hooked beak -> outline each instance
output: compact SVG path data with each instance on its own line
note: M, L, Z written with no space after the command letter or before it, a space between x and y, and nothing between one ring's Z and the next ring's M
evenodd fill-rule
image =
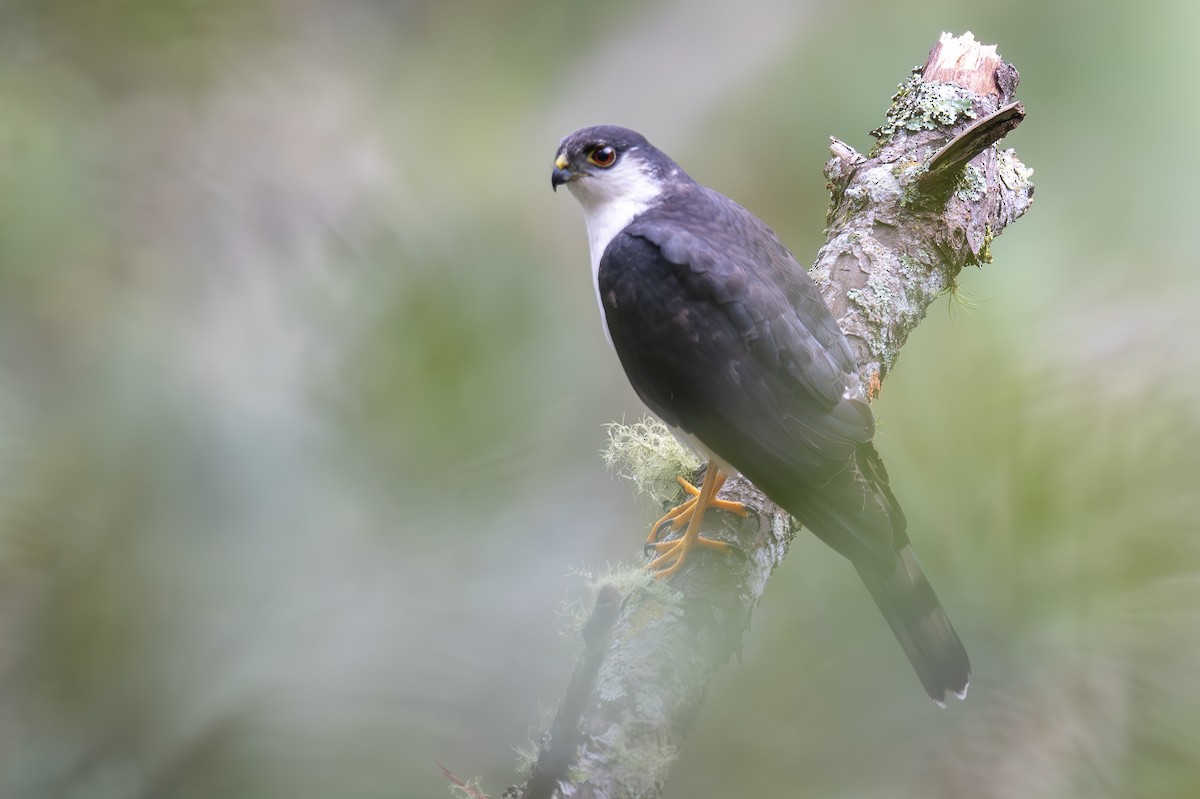
M552 189L556 191L558 186L569 182L579 177L578 173L573 172L568 169L569 161L565 155L559 155L554 164L554 168L552 172L551 181Z

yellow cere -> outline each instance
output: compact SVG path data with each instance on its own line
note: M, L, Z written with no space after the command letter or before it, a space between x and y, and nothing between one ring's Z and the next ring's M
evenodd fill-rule
M559 169L565 169L568 165L568 160L565 154L558 156L555 162L555 167Z

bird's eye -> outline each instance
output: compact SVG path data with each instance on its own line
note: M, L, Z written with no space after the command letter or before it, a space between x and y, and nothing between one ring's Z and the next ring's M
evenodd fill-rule
M601 145L593 148L588 155L588 161L593 164L602 168L610 167L616 162L617 153L614 147L607 145Z

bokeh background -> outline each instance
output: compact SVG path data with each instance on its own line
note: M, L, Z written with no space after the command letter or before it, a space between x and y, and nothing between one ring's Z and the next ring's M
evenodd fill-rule
M760 213L806 262L821 242L828 135L865 149L894 89L943 31L972 31L1020 68L1028 120L1006 143L1037 173L1034 210L993 244L994 264L962 275L964 298L935 303L883 390L879 441L925 565L969 648L976 668L969 701L940 712L929 703L850 567L812 539L800 540L755 617L741 661L721 670L666 796L1194 797L1200 793L1200 280L1196 255L1197 5L1181 0L1115 4L748 0L401 2L378 0L6 0L0 7L0 797L18 799L162 797L442 797L450 792L436 761L496 794L517 780L515 750L558 699L573 660L566 620L589 599L581 571L635 557L652 510L602 471L603 423L643 413L600 334L579 208L547 181L558 139L581 125L613 121L641 129L699 178Z

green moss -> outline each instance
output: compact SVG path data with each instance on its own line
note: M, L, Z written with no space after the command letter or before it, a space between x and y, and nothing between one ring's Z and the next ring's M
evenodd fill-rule
M659 796L668 773L678 756L677 748L665 742L643 743L636 747L627 746L619 735L606 743L612 747L611 758L606 758L603 765L607 773L605 783L610 777L621 796L635 797L652 797ZM578 785L587 782L591 777L588 771L592 764L584 761L571 770L567 778Z
M954 195L967 202L976 202L984 196L986 189L986 182L982 171L974 165L968 164L959 177L954 190Z
M990 247L995 235L990 225L985 225L983 243L973 262L976 266L981 266L992 262L992 256L990 251Z
M641 566L633 566L608 564L600 573L590 575L589 587L598 592L603 585L612 585L622 597L636 590L648 592L662 599L671 598L677 593L662 581L654 578L651 573Z
M925 266L921 261L914 257L905 253L902 253L898 255L902 273L909 279L905 282L914 282L913 279L924 274L926 270Z
M679 593L665 581L656 579L644 566L621 563L610 563L600 568L584 566L570 568L570 574L582 577L586 581L587 589L582 596L563 603L559 610L560 627L563 637L577 645L581 640L581 630L593 613L596 597L604 585L612 586L620 596L629 596L635 592L641 592L662 603L673 602L678 599Z
M871 338L877 339L870 344L873 351L884 353L887 349L887 327L884 323L889 317L894 301L891 291L885 286L869 283L868 287L851 289L847 293L847 298L861 310L871 323Z
M920 209L926 200L924 193L920 191L917 181L913 181L905 184L901 192L900 202L900 206L907 209Z
M597 677L595 688L596 695L606 702L615 702L624 698L626 694L624 682L621 675L612 672L608 670L601 670Z
M877 354L884 365L893 363L909 332L923 317L932 298L944 292L950 285L952 278L942 261L933 253L923 249L912 254L902 253L889 254L885 251L875 255L878 265L869 272L866 286L847 291L846 296L867 321L864 330L857 334L864 337L870 351Z
M899 204L902 208L921 210L928 204L929 200L925 193L921 190L919 181L928 170L928 161L929 155L923 155L922 160L907 160L898 162L892 169L899 188L900 195ZM931 148L923 148L927 151Z
M617 761L622 766L618 781L625 795L632 797L642 797L659 796L661 785L678 756L676 748L666 743L659 743L655 745L645 745L632 749L625 747L618 754Z
M901 253L899 258L903 279L901 283L907 301L912 309L924 308L930 300L930 292L943 293L947 287L938 288L938 267L927 252L920 253L926 260Z
M650 497L658 503L673 502L679 497L680 487L676 478L681 475L691 475L702 465L693 452L678 441L663 422L647 417L634 424L613 423L608 425L609 443L602 453L608 470L632 482L639 493Z
M1013 149L1001 151L998 155L998 170L1000 178L1007 187L1014 191L1021 191L1030 183L1034 170L1024 165L1017 157Z
M887 144L897 132L929 130L954 124L963 118L975 118L970 94L963 88L951 83L927 83L919 74L915 74L900 85L886 116L885 124L871 133L878 140L870 155L876 155L881 147Z

